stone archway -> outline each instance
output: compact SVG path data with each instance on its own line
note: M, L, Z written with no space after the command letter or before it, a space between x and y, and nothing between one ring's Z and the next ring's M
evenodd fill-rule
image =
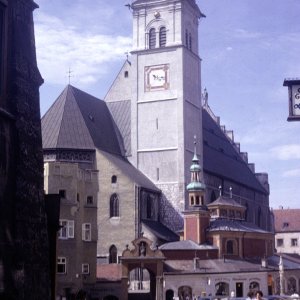
M163 254L159 249L155 249L151 248L152 241L144 237L140 237L132 242L133 245L133 249L129 249L128 244L121 257L122 269L122 292L124 296L124 300L133 299L140 299L159 300L163 299L163 285L162 281L163 271L163 262L165 258ZM149 274L149 291L145 292L141 292L142 288L135 291L131 290L129 292L130 283L130 279L129 275L132 270L140 270L144 275L143 270L147 270ZM141 277L137 277L140 283L136 286L141 287L142 280Z

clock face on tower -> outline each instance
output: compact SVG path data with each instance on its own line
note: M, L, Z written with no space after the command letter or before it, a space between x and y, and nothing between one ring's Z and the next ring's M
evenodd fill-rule
M169 89L169 65L167 64L163 64L165 65L161 65L149 66L145 67L145 91L152 91L165 90Z

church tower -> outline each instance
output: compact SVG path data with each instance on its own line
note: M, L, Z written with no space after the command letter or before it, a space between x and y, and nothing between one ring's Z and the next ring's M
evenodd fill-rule
M131 162L154 182L163 191L162 210L164 211L162 217L164 222L176 229L182 227L182 218L180 212L187 207L188 199L185 187L189 179L189 164L193 156L193 137L196 133L202 145L201 76L201 60L198 53L198 26L199 20L203 15L194 0L138 0L132 2L133 20L132 83L131 112ZM197 150L202 154L202 146Z
M206 242L206 229L208 228L210 220L210 215L204 201L205 190L206 188L205 184L201 182L201 167L199 164L199 160L196 153L196 142L195 140L194 155L192 160L192 164L190 168L191 179L187 187L189 202L188 209L184 213L184 240L192 240L198 244L202 244Z

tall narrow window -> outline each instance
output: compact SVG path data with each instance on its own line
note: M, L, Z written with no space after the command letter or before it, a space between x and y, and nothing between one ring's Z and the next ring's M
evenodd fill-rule
M165 47L166 43L166 29L165 27L161 27L159 31L159 46L161 47Z
M91 241L91 224L89 223L83 223L82 226L82 240L85 241Z
M151 49L155 48L156 44L156 33L154 28L151 28L149 32L149 48Z
M186 29L185 36L185 43L186 47L188 47L188 43L189 45L188 40L188 32Z
M119 202L118 195L114 193L110 198L110 217L119 217Z
M109 262L110 264L115 263L117 263L117 249L115 245L112 245L109 249Z
M189 45L188 47L191 51L192 49L192 37L190 32L189 35Z
M89 264L87 263L83 263L82 266L82 274L89 274L90 272Z
M146 215L147 219L151 219L152 217L153 207L153 203L150 195L147 196L146 209Z
M114 174L111 178L111 183L117 183L117 176L115 175Z
M234 253L233 249L234 245L233 247L233 242L234 241L231 240L227 241L226 248L226 253L229 254L233 254Z

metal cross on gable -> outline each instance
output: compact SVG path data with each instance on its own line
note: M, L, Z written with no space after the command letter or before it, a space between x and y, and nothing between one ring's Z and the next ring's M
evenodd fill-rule
M71 76L72 77L74 76L70 75L74 72L70 70L72 69L69 67L68 73L67 71L69 84L70 85Z

